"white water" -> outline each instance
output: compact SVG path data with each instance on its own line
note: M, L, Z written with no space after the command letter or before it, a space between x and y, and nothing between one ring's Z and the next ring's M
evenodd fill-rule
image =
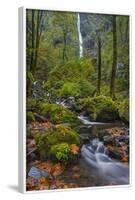
M82 157L86 160L87 163L91 165L98 170L99 173L107 179L116 183L121 184L128 184L128 176L129 178L128 169L129 171L128 166L118 161L114 160L111 159L106 153L106 149L102 142L97 139L98 138L94 139L88 144L82 146L81 153Z
M79 44L79 54L80 58L83 57L83 43L82 36L80 28L80 15L78 12L77 19L77 26L78 30Z
M81 120L83 124L88 125L92 125L101 124L105 124L101 122L93 122L88 119L89 118L82 115L79 115L81 116L77 116L79 117L77 118Z

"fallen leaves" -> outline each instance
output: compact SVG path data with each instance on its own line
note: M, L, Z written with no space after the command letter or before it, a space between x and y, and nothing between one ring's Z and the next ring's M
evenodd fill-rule
M78 146L75 144L71 144L70 149L71 147L71 152L74 154L78 154L80 150Z

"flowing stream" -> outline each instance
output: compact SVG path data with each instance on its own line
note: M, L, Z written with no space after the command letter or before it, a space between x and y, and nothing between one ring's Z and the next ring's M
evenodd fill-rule
M115 184L128 184L129 180L129 166L119 161L111 159L107 154L107 149L104 145L102 141L96 136L93 140L92 138L89 143L83 145L81 151L81 155L82 157L90 167L92 167L97 170L97 173L103 178L110 181ZM92 128L92 126L100 126L100 128L103 127L110 125L111 127L113 126L112 124L108 124L97 122L93 122L89 121L87 117L81 116L77 117L86 125L90 127L89 128Z
M78 12L77 19L77 27L78 31L79 43L79 56L80 58L83 57L83 43L82 36L80 28L80 15Z

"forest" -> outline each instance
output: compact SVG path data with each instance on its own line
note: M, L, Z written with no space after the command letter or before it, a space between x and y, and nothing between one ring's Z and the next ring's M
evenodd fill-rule
M26 120L27 124L26 137L26 187L27 191L40 190L47 190L77 188L98 186L121 185L129 184L129 118L129 36L129 16L123 15L98 14L41 10L27 9L26 14L26 96Z

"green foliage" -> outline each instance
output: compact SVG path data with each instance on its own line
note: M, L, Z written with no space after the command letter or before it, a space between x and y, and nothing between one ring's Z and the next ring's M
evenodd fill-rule
M39 110L40 114L44 116L49 119L52 123L56 124L63 123L78 123L78 120L76 116L69 110L60 105L54 104L44 103L43 102L40 106Z
M70 153L70 148L69 144L65 143L60 143L62 144L53 145L50 150L50 154L52 155L59 161L65 162L68 161Z
M78 134L74 130L69 127L65 125L57 125L53 130L47 133L40 133L40 132L35 135L35 138L38 149L40 153L40 154L44 155L43 154L49 155L50 154L54 154L56 159L61 161L65 161L68 160L67 154L68 156L69 152L69 148L71 144L81 145L80 144L80 139ZM71 159L75 157L72 154L70 157ZM66 145L63 144L67 143L66 144Z
M67 82L66 81L58 92L58 96L63 98L67 98L72 96L78 98L78 97L81 98L89 96L87 95L91 96L95 90L95 87L88 81L85 80L81 80L77 83Z
M90 116L94 119L92 120L103 121L113 121L118 119L119 118L118 113L117 106L115 102L109 97L101 96L96 96L98 97L88 98L87 98L80 100L78 104L79 104L81 110L86 112L86 114L90 114Z
M66 82L66 84L65 82L59 92L59 96L65 98L67 98L71 96L78 97L81 91L80 92L79 84L77 83Z
M54 67L49 73L48 86L51 86L56 87L56 83L63 81L64 84L65 80L67 82L79 82L80 80L89 78L89 77L93 71L93 67L92 62L90 59L87 59L83 60L76 60L68 61L66 64L59 67L59 66Z
M33 112L29 111L27 113L27 118L26 116L27 120L27 123L32 122L36 121L35 120L35 116L34 118Z
M119 107L119 113L120 117L125 123L129 123L129 99L125 99L124 101L123 99L123 103L122 101Z
M31 97L32 98L27 98L26 105L27 103L27 110L32 111L33 111L37 110L38 106L38 101L35 99Z

